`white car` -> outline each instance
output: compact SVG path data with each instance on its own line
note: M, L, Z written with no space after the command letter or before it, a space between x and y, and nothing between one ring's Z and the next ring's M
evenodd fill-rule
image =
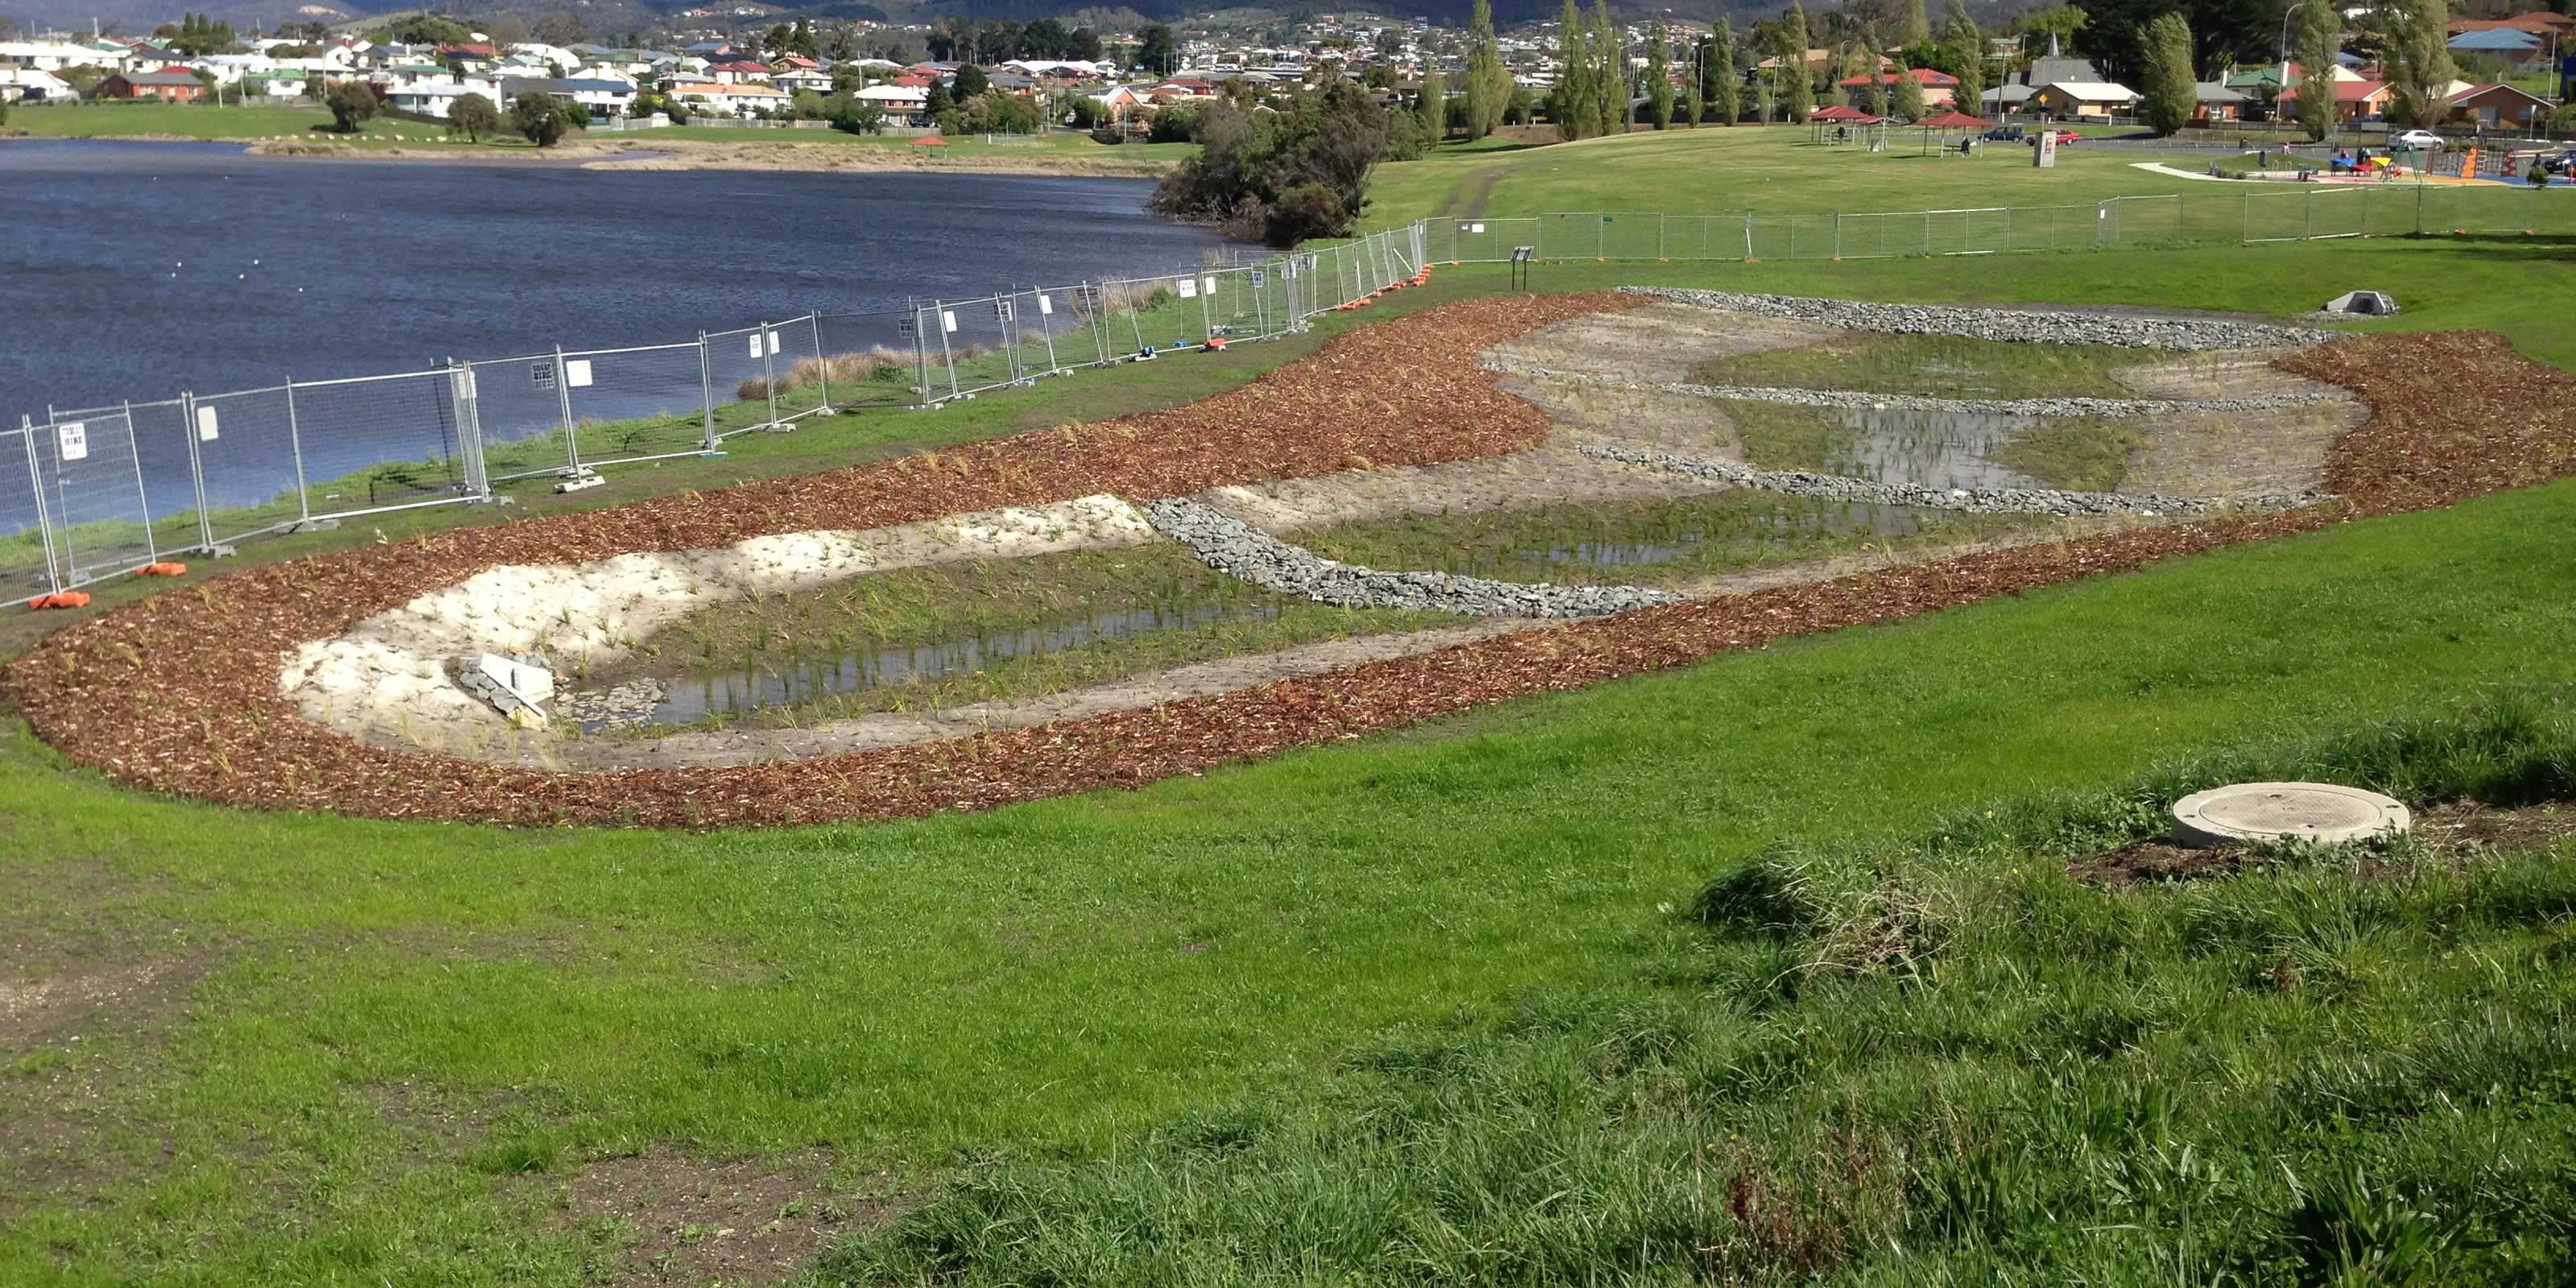
M2393 146L2412 148L2427 151L2441 151L2444 145L2444 138L2429 131L2417 129L2406 131L2397 135L2391 140Z

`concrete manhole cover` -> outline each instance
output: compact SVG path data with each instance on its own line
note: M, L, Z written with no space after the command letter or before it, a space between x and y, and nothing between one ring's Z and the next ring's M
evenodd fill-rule
M2293 782L2232 784L2189 795L2173 806L2175 843L2200 848L2264 840L2297 839L2326 843L2360 840L2386 833L2407 831L2412 816L2402 803L2380 794L2341 785Z

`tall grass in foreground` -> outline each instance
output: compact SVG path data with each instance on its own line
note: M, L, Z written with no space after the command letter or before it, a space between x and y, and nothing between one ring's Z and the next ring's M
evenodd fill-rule
M2164 802L2198 787L2243 778L2325 777L2373 786L2420 804L2465 798L2509 805L2576 795L2576 692L2503 695L2454 712L2169 767L2116 792L1983 805L1909 839L1765 853L1715 876L1695 904L1642 934L1650 966L1631 986L1532 997L1498 1027L1402 1030L1352 1054L1314 1095L1213 1107L1101 1162L975 1166L888 1232L837 1249L822 1269L860 1279L965 1283L1641 1283L2564 1284L2576 1275L2576 1029L2572 1023L2576 849L2442 859L2404 841L2378 855L2314 850L2221 881L2109 891L2067 877L2065 859L2161 833Z

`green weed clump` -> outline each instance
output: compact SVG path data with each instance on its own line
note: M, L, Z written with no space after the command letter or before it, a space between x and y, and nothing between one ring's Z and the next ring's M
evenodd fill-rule
M2504 807L2576 795L2576 690L2514 693L2316 741L2181 761L2107 793L2038 797L1968 810L1915 836L1768 850L1726 866L1690 905L1640 929L1633 979L1531 996L1501 1023L1403 1029L1351 1053L1307 1091L1191 1113L1106 1160L972 1165L917 1212L828 1256L825 1271L870 1282L1177 1284L1211 1282L1582 1282L2542 1284L2576 1274L2576 1033L2568 1020L2576 848L2438 853L2419 843L2303 851L2192 885L2104 888L2069 876L2068 858L2154 836L2173 796L2226 779L2324 777L2376 787L2424 805L2468 797Z

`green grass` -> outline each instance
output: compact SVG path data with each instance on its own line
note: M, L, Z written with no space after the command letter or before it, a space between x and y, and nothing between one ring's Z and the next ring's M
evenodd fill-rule
M2046 419L2020 431L1986 453L1988 460L2053 487L2083 491L2116 491L2126 477L2132 454L2144 446L2146 440L2132 421L2126 419Z
M1709 359L1693 366L1692 380L1704 384L1853 390L1943 397L2006 399L2079 396L2121 398L2138 396L2113 375L2151 359L2137 350L2105 345L2027 344L1949 336L1845 334L1815 344Z
M1887 507L1830 504L1751 490L1735 490L1701 498L1559 503L1517 511L1410 515L1389 519L1347 522L1296 534L1297 543L1329 558L1383 569L1440 571L1512 581L1583 585L1679 585L1767 567L1857 554L1928 551L1997 537L2032 525L2025 520L1996 516L1946 515Z
M2576 1274L2576 1082L2566 986L2576 902L2576 841L2456 855L2405 841L2381 851L2284 851L2270 866L2184 888L2098 889L2067 874L2068 858L2159 833L2161 804L2215 782L2326 776L2442 801L2472 796L2505 805L2576 794L2576 695L2564 690L2288 747L2248 749L2065 797L2011 796L1946 820L1720 861L1698 894L1637 915L1630 977L1532 992L1492 1023L1410 1026L1360 1046L1303 1095L1243 1097L1171 1121L1136 1148L1098 1162L971 1167L929 1208L827 1260L826 1273L864 1282L1177 1284L1310 1281L1323 1266L1340 1282L2531 1284Z
M1817 145L1804 125L1670 130L1508 151L1445 146L1423 160L1384 165L1371 187L1370 228L1392 227L1433 215L1524 217L1550 212L1645 210L1681 214L1751 211L1766 214L2074 204L2088 206L2106 197L2177 192L2205 184L2139 171L2130 162L2160 159L2155 153L2063 150L2052 170L2033 169L2025 148L1997 146L1973 157L1919 155L1908 146L1873 155L1862 148ZM2176 161L2197 170L2200 161Z
M33 1272L66 1254L88 1274L309 1277L362 1261L448 1268L464 1283L516 1267L538 1283L566 1278L570 1237L526 1220L532 1190L486 1172L496 1157L577 1161L667 1138L716 1156L827 1142L867 1162L917 1167L961 1146L1089 1154L1181 1111L1257 1087L1299 1087L1359 1037L1388 1024L1493 1016L1530 988L1593 985L1634 970L1641 920L1735 858L1778 843L1863 834L1997 794L2107 788L2179 753L2348 725L2482 685L2566 681L2576 575L2557 536L2576 515L2576 485L2559 484L1878 628L1803 640L1677 672L1512 704L1403 736L1314 751L1146 788L929 822L702 836L495 830L240 813L105 788L19 737L0 758L0 796L13 820L11 940L70 923L95 927L90 962L201 956L193 1019L140 1039L93 1036L57 1077L105 1084L64 1111L37 1088L15 1107L102 1129L78 1151L103 1179L0 1241L0 1259ZM407 1082L515 1111L428 1132L377 1107L382 1087ZM271 1203L328 1199L331 1236L256 1219ZM471 1239L484 1261L454 1265L449 1239Z
M44 138L105 138L151 136L207 140L326 139L357 144L408 142L447 137L442 127L382 117L365 123L358 136L341 135L327 131L334 118L324 108L298 104L206 104L141 103L108 105L65 105L20 107L11 112L7 126ZM514 138L506 142L526 146Z
M813 591L761 596L712 606L656 634L633 657L581 679L577 688L608 687L643 675L665 679L674 688L822 668L836 672L846 659L926 652L951 657L960 668L948 674L784 702L693 723L643 727L637 733L662 733L697 727L792 727L881 711L934 711L982 701L1037 697L1161 669L1354 636L1457 624L1443 614L1337 608L1267 592L1217 573L1173 544L1157 542L1131 547L895 569ZM1133 614L1159 617L1128 635L1049 644L1045 634ZM977 651L972 666L962 658L968 644ZM933 663L907 656L906 669Z
M1634 1213L1668 1214L1678 1178L1761 1169L1800 1204L1886 1197L1822 1167L1892 1138L1914 1150L1904 1240L1964 1282L2040 1265L2039 1278L2206 1280L2257 1233L2294 1229L2282 1161L2316 1194L2343 1165L2366 1179L2308 1207L2377 1217L2381 1185L2439 1212L2567 1211L2549 1185L2567 1136L2536 1017L2564 869L2496 866L2492 885L2359 887L2321 866L2228 888L2175 915L2021 874L2001 841L1924 868L1915 887L1993 904L1944 942L1935 979L1821 977L1784 995L1758 993L1809 941L1691 928L1661 911L1783 843L1844 856L1978 802L2128 790L2174 758L2318 736L2502 686L2568 684L2576 485L2564 483L1746 654L1148 787L912 823L697 835L447 827L233 811L113 789L9 726L0 755L13 979L139 979L0 1052L0 1281L591 1283L633 1226L564 1217L553 1195L592 1159L666 1146L696 1158L771 1158L819 1144L918 1184L955 1167L973 1188L870 1256L897 1270L941 1256L988 1278L997 1239L974 1220L1005 1180L1041 1215L1015 1264L1153 1282L1235 1249L1247 1268L1307 1232L1316 1248L1400 1227L1414 1261L1307 1262L1296 1274L1463 1279L1452 1233L1355 1219L1352 1174L1401 1218L1439 1181L1485 1211L1437 1210L1452 1231L1512 1237L1477 1265L1616 1268ZM2564 247L2542 240L2464 239L1839 263L1538 266L1538 290L1639 281L1917 301L2166 303L2288 314L2358 282L2394 292L2408 311L2368 329L2495 328L2539 359L2576 367ZM250 561L776 475L1163 405L1233 387L1350 323L1500 288L1502 271L1460 269L1294 340L1068 377L927 412L871 412L728 441L732 456L612 471L608 487L499 510L422 511L244 547ZM1089 1176L982 1171L973 1160L1056 1163L1166 1147L1244 1159L1180 1210L1127 1171L1130 1222L1090 1222ZM1716 198L1745 171L1618 162L1578 208ZM2156 1084L2185 1088L2171 1131L2106 1143L2048 1118ZM2319 992L2274 997L2244 973L2257 945L2310 938ZM1141 1233L1086 1264L1058 1253L1100 1227ZM0 648L72 616L0 619ZM2183 1149L2225 1165L2226 1187L2182 1173ZM1349 1152L1289 1151L1299 1133L1335 1136ZM2209 1215L2205 1242L2185 1245L2175 1214ZM2521 1237L2482 1214L2461 1238ZM2444 1093L2405 1116L2402 1084ZM2102 1195L2142 1195L2111 1222Z

